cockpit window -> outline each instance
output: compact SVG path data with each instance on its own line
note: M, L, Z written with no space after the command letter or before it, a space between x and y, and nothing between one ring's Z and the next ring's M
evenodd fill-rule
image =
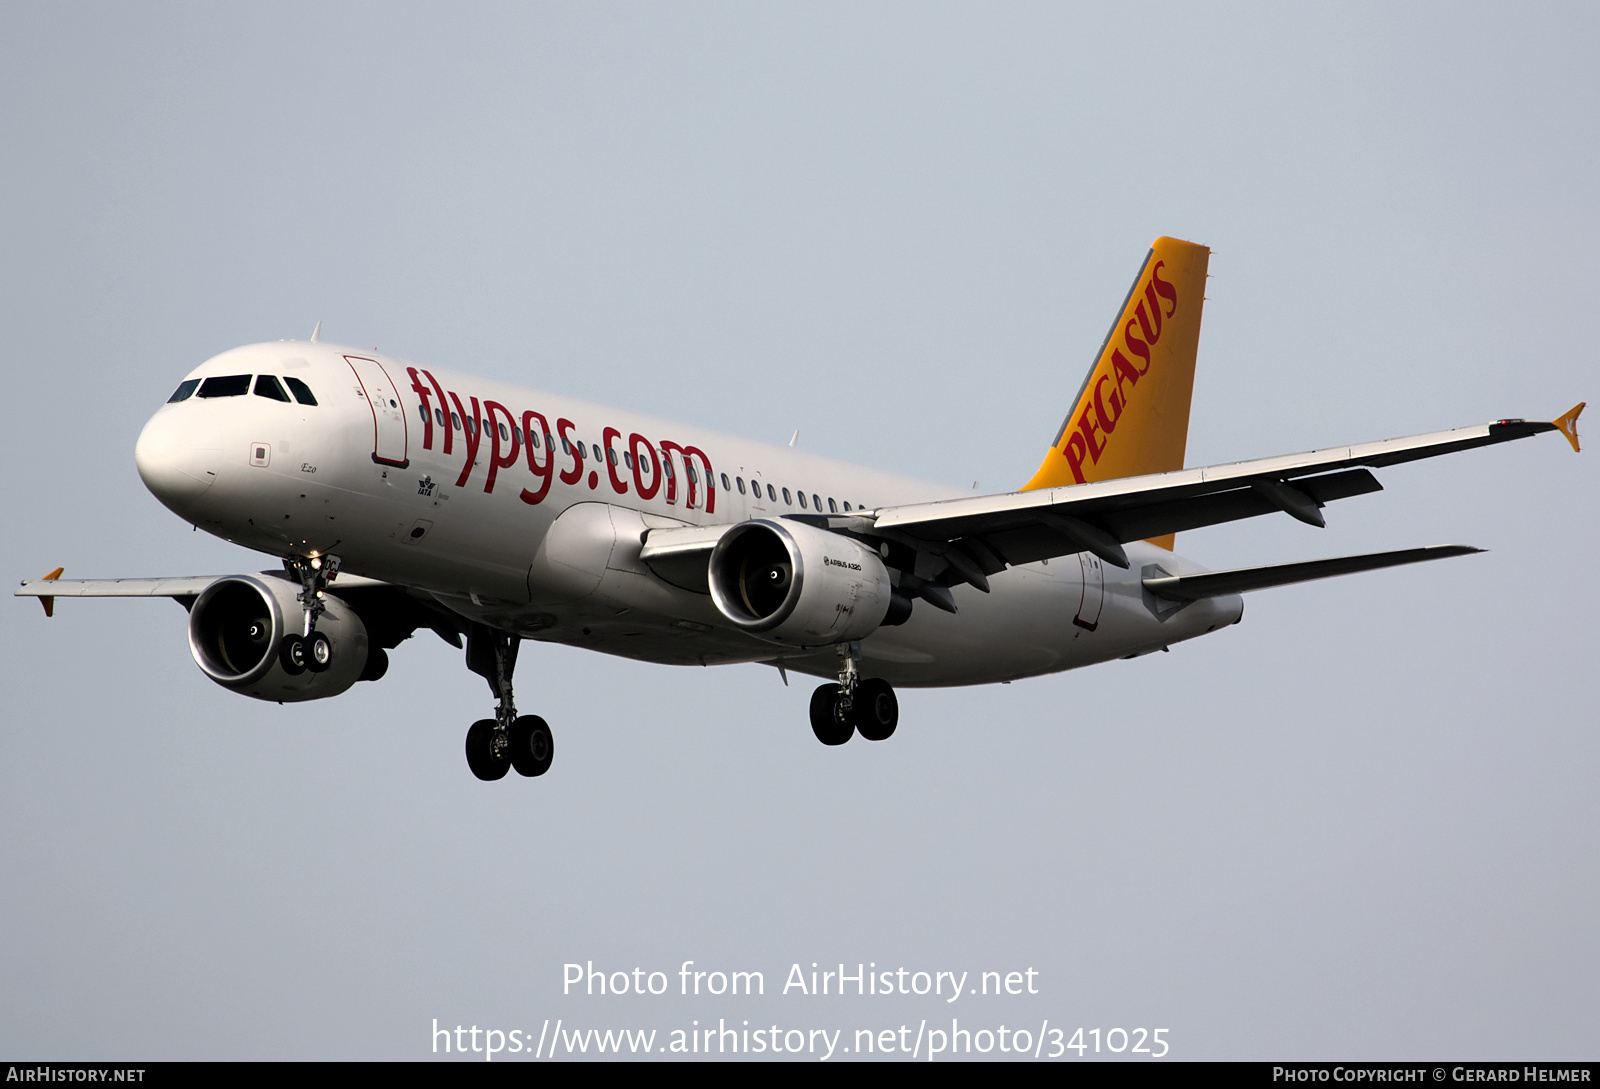
M302 405L315 406L319 404L307 384L300 379L290 376L283 379L293 393L296 400Z
M183 401L189 398L199 386L201 379L188 379L181 383L166 403L174 403Z
M290 398L277 378L273 375L263 374L256 377L254 388L255 395L285 402L289 402Z
M216 376L205 379L198 392L199 398L228 397L246 395L250 390L251 374Z

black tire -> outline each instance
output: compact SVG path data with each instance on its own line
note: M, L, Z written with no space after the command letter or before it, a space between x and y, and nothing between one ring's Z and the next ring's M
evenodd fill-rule
M511 766L508 754L503 748L497 751L494 745L497 724L491 720L479 720L472 725L466 735L465 751L469 767L480 780L491 781L503 778Z
M548 771L553 760L553 736L547 723L540 716L525 716L515 719L510 729L510 762L519 774L529 777L539 776Z
M856 727L841 705L843 691L838 684L825 684L815 689L810 704L810 720L814 734L824 745L835 746L848 742L854 734Z
M305 642L305 667L315 674L325 672L331 665L333 653L331 642L323 632L313 632Z
M305 640L297 635L289 635L284 637L280 645L279 656L280 666L287 675L296 676L306 671L308 658Z
M859 683L853 700L852 715L857 730L861 736L871 741L883 741L892 736L898 724L898 702L892 686L886 681L879 679L869 679Z

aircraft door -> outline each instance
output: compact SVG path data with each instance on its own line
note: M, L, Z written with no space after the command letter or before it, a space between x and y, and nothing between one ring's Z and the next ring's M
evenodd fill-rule
M1096 630L1103 606L1104 590L1103 580L1104 576L1103 563L1100 558L1090 553L1080 553L1078 557L1082 570L1082 596L1074 624L1091 632Z
M404 468L408 466L408 427L404 411L401 407L398 388L379 362L367 358L346 356L346 361L351 367L365 393L373 415L374 427L374 449L372 457L374 462Z

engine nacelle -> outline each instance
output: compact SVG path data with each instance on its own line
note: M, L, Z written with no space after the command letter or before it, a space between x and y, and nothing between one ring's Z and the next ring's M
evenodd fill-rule
M885 622L895 594L887 571L877 553L851 538L794 521L758 519L736 524L721 537L711 554L708 571L711 594L719 611L737 627L775 642L798 647L824 646L863 638Z
M223 687L255 698L283 702L302 701L340 695L361 678L369 657L369 638L364 624L347 604L328 593L322 598L326 608L317 621L317 630L331 639L332 655L326 671L289 674L281 664L279 651L285 636L302 632L303 616L298 585L270 575L239 575L218 579L201 592L190 611L189 640L192 656L205 674Z

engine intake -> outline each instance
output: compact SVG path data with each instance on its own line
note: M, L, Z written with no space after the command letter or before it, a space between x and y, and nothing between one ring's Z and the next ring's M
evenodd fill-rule
M897 595L879 555L852 538L794 521L758 519L743 522L726 531L712 551L708 570L711 594L719 611L738 628L776 642L799 647L824 646L863 638L885 623Z
M364 674L369 658L369 639L364 623L346 603L328 593L323 599L326 608L316 625L330 639L333 653L326 671L289 674L280 663L279 650L286 635L299 633L302 615L298 586L273 576L238 575L218 579L201 592L190 611L189 642L193 657L206 676L227 689L264 700L294 702L335 696L349 689Z

